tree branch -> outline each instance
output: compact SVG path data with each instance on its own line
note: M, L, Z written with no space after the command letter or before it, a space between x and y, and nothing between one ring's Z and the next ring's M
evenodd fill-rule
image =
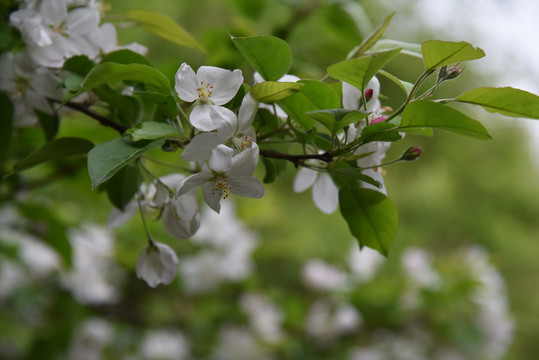
M79 111L96 120L103 125L113 128L121 134L129 128L115 122L105 117L94 112L84 105L69 101L63 105L72 109ZM55 102L60 103L61 101L54 99L49 98L49 100Z
M294 155L279 152L275 150L259 150L260 155L270 158L281 159L291 161L294 165L297 168L302 160L314 159L323 161L324 162L330 162L333 160L333 156L330 152L326 152L322 154L316 154Z

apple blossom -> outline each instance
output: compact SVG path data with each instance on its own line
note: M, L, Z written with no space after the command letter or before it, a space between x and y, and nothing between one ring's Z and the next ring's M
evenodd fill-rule
M176 254L172 248L165 244L151 241L149 246L141 253L137 261L136 270L137 277L147 282L150 287L155 287L161 283L167 285L172 282L176 275L178 259Z
M321 172L304 167L302 167L297 173L293 183L293 188L295 192L299 193L306 190L312 186L312 197L315 204L323 213L330 214L335 212L338 206L338 188L333 181L329 174Z
M220 212L220 202L221 198L226 198L232 193L241 196L253 198L261 198L264 194L264 188L261 182L257 178L252 175L257 165L259 153L258 146L254 142L252 146L244 151L234 155L234 150L222 144L213 149L209 162L210 169L189 176L183 183L176 196L180 196L191 190L201 186L206 203L216 212Z
M237 69L233 71L216 67L208 66L201 66L198 70L196 74L190 66L183 62L175 76L175 89L180 99L188 102L192 102L196 101L195 106L190 115L189 120L192 125L199 130L204 131L211 131L217 129L218 125L217 117L225 108L221 106L229 102L236 94L243 82L243 76L241 70Z
M249 91L243 99L237 116L230 110L226 108L216 111L215 108L210 109L210 113L215 119L217 126L216 131L208 132L204 132L196 135L185 148L182 154L182 158L187 161L204 161L210 158L212 150L220 144L224 144L233 147L239 151L249 148L256 139L255 131L252 126L253 119L256 114L258 104L258 100Z
M362 106L362 94L361 90L354 86L343 81L342 89L343 95L343 108L350 110L356 110L360 109L365 110L369 112L375 112L379 110L381 106L378 98L380 93L380 84L377 78L373 77L367 85L365 92L367 102L366 109ZM366 96L369 94L370 92L370 96Z

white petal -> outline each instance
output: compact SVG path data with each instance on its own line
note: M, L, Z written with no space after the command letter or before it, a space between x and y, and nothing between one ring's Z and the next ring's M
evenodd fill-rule
M200 217L196 212L194 216L187 218L182 218L177 212L174 203L169 203L164 209L162 217L163 221L163 226L166 232L171 236L177 239L185 239L189 238L195 234L199 227L200 223Z
M92 40L95 44L97 46L102 49L103 53L108 53L113 51L119 48L118 45L118 40L117 33L116 29L114 25L110 23L106 23L102 25L93 33Z
M97 31L100 19L99 14L96 10L91 9L87 8L78 8L73 10L67 15L66 24L67 30L69 34L73 34L85 36L88 36L94 32Z
M259 157L259 151L258 147L256 143L252 143L251 147L241 152L234 156L233 160L233 166L228 173L229 176L236 177L250 177L253 173L257 165Z
M196 75L191 67L185 63L183 63L178 70L175 76L175 89L180 99L185 101L190 102L194 101L198 99L198 94L197 89L200 85Z
M248 92L242 101L238 114L238 125L237 134L245 134L251 126L256 114L258 107L258 101L256 97L250 92Z
M216 147L216 148L212 150L212 154L209 161L209 165L211 169L215 171L220 173L224 173L228 171L232 168L233 164L232 160L233 156L233 149L221 144Z
M298 193L302 192L313 186L318 177L318 172L314 170L308 168L302 167L298 171L294 179L293 186L293 190Z
M218 106L212 105L199 105L195 106L190 115L189 120L192 125L197 129L203 131L211 131L217 129L217 124L212 121L211 113L211 109Z
M43 0L40 7L40 11L39 11L43 18L43 22L49 25L59 25L64 21L67 16L67 0Z
M343 100L343 107L348 110L356 110L359 108L360 100L362 96L361 90L350 84L343 82L342 86Z
M175 208L176 213L180 218L188 220L193 218L198 212L198 202L194 191L189 192L176 197L171 201L172 204Z
M238 125L238 120L234 112L224 107L218 106L213 106L210 110L210 115L212 123L216 125L217 134L222 141L227 141L235 135Z
M109 215L108 222L108 228L113 229L122 225L126 222L133 217L138 209L138 205L135 201L131 201L125 206L123 211L115 207L114 206Z
M202 185L202 187L204 200L211 209L218 213L220 212L220 201L222 197L222 192L217 190L215 190L215 183L213 182L208 182Z
M222 105L227 103L235 96L243 82L243 76L241 70L237 69L232 71L216 67L208 66L201 66L197 72L197 76L200 81L203 81L213 87L211 98L212 102L217 105Z
M362 171L365 175L369 176L380 183L383 187L379 188L366 182L360 181L360 183L361 187L374 190L379 192L387 196L387 190L385 186L385 182L383 176L380 171L377 171L373 169L367 169Z
M147 248L142 252L137 261L136 270L137 277L147 282L149 286L154 287L161 283L169 285L176 275L178 260L176 253L167 245L160 243L154 243L154 245Z
M209 159L211 155L213 149L218 145L223 143L222 142L214 131L209 133L201 133L195 136L183 151L181 157L186 161L205 161Z
M237 195L245 197L254 198L261 198L264 194L265 190L260 180L253 176L249 177L229 178L229 183L231 187L231 192Z
M338 189L334 182L329 174L325 173L321 173L318 179L315 183L312 190L313 199L316 206L324 213L329 214L335 212L338 206Z
M197 173L190 176L186 179L178 190L176 196L182 195L190 191L195 189L211 179L214 176L208 171L204 171L206 172Z

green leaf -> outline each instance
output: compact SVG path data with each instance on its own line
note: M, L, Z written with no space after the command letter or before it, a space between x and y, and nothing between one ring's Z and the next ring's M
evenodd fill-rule
M395 125L387 122L380 122L364 127L361 133L361 137L364 141L364 143L375 141L396 141L402 138L399 134Z
M260 102L270 103L278 101L283 99L296 93L300 91L302 85L301 83L291 82L264 81L253 86L251 90L253 94L257 97Z
M477 48L466 42L455 42L436 40L431 40L423 43L421 47L425 66L427 71L435 69L442 66L451 64L462 61L478 59L485 56L484 50Z
M336 108L340 107L340 98L331 86L322 82L313 80L302 80L297 82L304 85L299 92L280 101L279 104L287 114L302 125L305 130L310 130L314 125L316 120L307 113L319 110Z
M232 37L232 41L240 53L266 81L277 81L288 72L292 64L292 55L288 44L283 40L279 38L271 36L256 36L252 37Z
M398 227L398 213L392 201L381 193L370 189L355 188L351 189L343 188L339 192L339 203L341 213L348 224L350 230L359 243L360 247L366 246L378 251L387 257L390 248L396 236Z
M539 96L526 91L509 87L498 88L492 87L484 87L471 90L457 97L455 101L477 105L481 106L490 112L496 112L507 116L528 118L535 119L539 119Z
M88 56L82 55L78 55L70 58L65 61L63 65L62 69L78 75L84 77L85 77L96 64L87 57Z
M328 67L327 71L329 75L337 79L348 83L355 86L363 91L372 77L384 66L392 60L400 51L400 49L394 49L388 51L376 53L354 59L348 60L334 64Z
M147 121L138 124L131 132L131 139L136 142L143 140L151 140L169 137L182 138L187 138L184 134L180 132L180 130L166 123L163 123L151 121Z
M72 98L82 93L93 89L110 82L121 81L127 81L127 80L140 82L157 86L167 92L170 92L170 84L166 76L158 70L150 66L141 64L122 64L111 62L105 62L94 67L87 75L80 90L74 94L70 94L64 98L64 103Z
M115 207L121 210L132 200L139 187L140 179L137 167L127 165L120 170L106 183L107 193L109 199Z
M414 84L399 79L395 76L383 70L379 70L378 74L382 75L392 81L396 84L403 90L406 95L410 95L409 94L412 89L414 85Z
M265 175L263 179L263 183L267 184L272 183L275 181L276 175L276 168L274 163L272 159L266 157L262 157L263 163L266 171Z
M18 172L32 167L45 162L59 159L77 155L83 155L89 152L93 147L93 143L85 139L79 138L65 137L50 141L31 153L26 157L14 166L14 172Z
M123 64L129 64L136 63L146 65L152 67L154 67L152 63L144 56L128 49L121 49L109 53L104 56L100 62L100 64L107 62L113 62Z
M0 92L0 118L3 120L0 120L0 164L2 164L7 156L12 137L13 128L14 112L14 108L12 103L8 95Z
M126 18L137 22L147 30L164 39L183 47L194 48L202 52L206 52L202 45L198 41L171 18L158 12L147 10L135 9L130 11L126 14Z
M372 52L396 49L401 48L401 53L421 59L422 59L421 45L416 43L410 43L388 39L381 39L374 44L371 48L369 52L372 51Z
M395 14L395 11L385 18L385 20L370 34L365 38L359 46L354 49L350 53L347 57L347 59L355 58L360 56L364 54L368 50L379 40L386 30L392 18Z
M158 92L150 91L146 91L144 86L137 86L134 90L133 94L141 96L150 100L158 106L163 112L167 118L171 119L175 119L178 114L178 109L176 101L173 96L169 94L165 94Z
M401 121L400 128L424 128L422 127L438 128L474 138L484 140L492 138L481 123L454 109L442 104L424 100L419 100L411 103L404 110Z
M124 167L141 155L151 150L161 147L164 143L166 139L159 139L151 141L146 141L132 142L124 141L121 137L99 145L93 148L88 154L88 170L92 185L93 190L99 185L108 180Z
M47 141L51 141L55 137L57 133L59 128L60 120L58 115L55 111L53 114L49 114L36 109L34 109L34 113L35 113L44 132Z
M337 109L324 109L320 110L307 112L307 116L308 115L326 127L332 134L337 132L347 126L362 119L367 117L370 113L365 113L357 110Z

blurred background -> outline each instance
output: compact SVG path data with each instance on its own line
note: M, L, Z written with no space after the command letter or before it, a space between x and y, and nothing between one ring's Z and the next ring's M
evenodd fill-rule
M310 191L296 195L291 186L295 171L289 163L283 176L267 187L263 200L229 198L220 216L204 211L201 231L190 241L176 241L167 235L159 222L149 224L153 237L174 247L180 258L178 278L170 286L151 289L133 274L137 257L147 243L138 217L112 232L106 228L111 206L104 192L92 191L83 158L41 165L0 186L0 359L347 359L358 360L403 359L532 359L539 350L539 287L536 282L539 269L539 174L537 126L528 121L506 118L464 105L461 109L484 123L494 140L484 142L437 131L432 138L409 135L389 150L388 159L396 158L410 145L422 147L422 156L413 163L401 163L388 167L385 176L388 194L400 211L399 234L387 259L367 250L359 251L340 214L324 215L314 206ZM477 86L513 86L539 93L539 73L536 67L538 24L533 20L539 5L523 0L446 1L379 1L225 0L174 1L110 0L109 20L117 25L122 43L138 42L149 47L148 58L172 79L181 63L237 68L240 64L249 83L253 74L228 37L270 34L287 40L295 58L290 74L319 80L328 65L340 61L391 12L397 11L384 37L417 44L430 39L464 40L484 49L487 57L464 66L463 75L441 87L435 96L449 97ZM182 49L117 19L134 7L155 10L173 17L205 46L209 54ZM70 136L85 131L96 144L114 138L117 134L84 117L70 114L64 117L58 136ZM401 79L413 82L424 68L421 60L400 54L386 69ZM44 141L40 130L22 128L11 152L22 155ZM403 99L395 85L381 78L382 104L396 108ZM165 160L174 161L179 154L168 154ZM54 175L60 173L70 175L69 180Z

